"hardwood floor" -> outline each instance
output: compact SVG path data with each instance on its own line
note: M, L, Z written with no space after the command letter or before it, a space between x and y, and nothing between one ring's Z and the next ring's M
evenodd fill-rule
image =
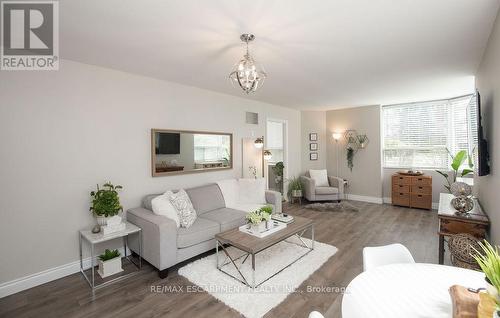
M436 234L438 223L436 211L421 210L359 202L351 202L360 208L360 212L317 212L294 205L284 206L287 213L311 218L316 221L316 240L336 246L339 251L302 284L298 293L293 293L282 303L267 313L265 317L307 317L310 311L317 310L321 312L327 317L340 317L342 292L307 292L313 287L345 287L357 275L362 271L362 247L400 242L409 248L417 262L437 263L438 238ZM0 299L0 317L185 317L240 317L238 313L204 292L187 292L187 288L192 285L188 280L178 275L176 269L170 272L168 278L161 280L153 268L146 264L138 275L124 281L96 291L93 297L87 284L79 273ZM184 292L151 292L155 285L173 289L180 287Z

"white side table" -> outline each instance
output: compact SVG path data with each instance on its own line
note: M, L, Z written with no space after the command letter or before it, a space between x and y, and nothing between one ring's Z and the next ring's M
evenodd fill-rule
M104 236L102 232L98 233L93 233L89 230L81 230L79 233L79 242L80 264L80 271L92 289L92 291L118 281L129 277L138 273L142 266L142 232L140 228L126 221L126 228L122 231L116 232ZM95 282L95 266L94 257L95 245L118 238L122 238L124 250L124 259L135 265L137 269L136 271L107 280L100 284L96 285ZM139 248L138 263L134 262L131 256L127 255L128 241L128 235L138 235L139 241ZM91 266L91 278L86 274L83 265L82 250L83 240L90 246Z

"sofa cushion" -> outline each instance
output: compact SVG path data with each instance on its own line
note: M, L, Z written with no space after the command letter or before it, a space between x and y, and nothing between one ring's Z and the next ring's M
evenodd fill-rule
M229 230L240 226L246 224L245 215L246 217L246 212L229 208L223 208L205 213L200 217L220 224L221 231Z
M225 206L228 207L232 205L236 204L239 199L239 189L238 180L236 179L225 179L227 180L222 180L217 182L218 185L222 193L225 202Z
M170 195L170 201L173 206L176 210L178 215L181 227L188 228L193 224L197 217L196 212L188 195L185 190L181 189L176 193Z
M315 186L318 187L328 187L329 185L327 173L327 170L325 169L321 169L323 170L309 170L309 174L311 178L315 181Z
M318 195L330 195L337 194L338 192L338 188L332 187L316 187L315 190L315 194Z
M207 212L225 207L225 203L220 188L216 183L206 185L192 188L186 190L196 211L198 215L200 215Z
M253 204L265 204L266 202L265 194L266 184L266 179L262 178L256 179L252 178L238 179L239 189L239 198L237 203L241 203L246 204L250 203Z
M177 248L185 248L191 246L213 239L216 234L220 232L220 227L219 223L210 220L199 216L189 228L179 228L177 232Z
M175 221L178 228L180 225L180 220L177 211L170 201L170 198L173 193L171 191L167 191L162 195L158 196L151 200L151 204L153 213L160 215L165 216Z
M151 203L153 199L163 194L151 194L144 197L142 203L144 208L148 210L152 211L152 203Z

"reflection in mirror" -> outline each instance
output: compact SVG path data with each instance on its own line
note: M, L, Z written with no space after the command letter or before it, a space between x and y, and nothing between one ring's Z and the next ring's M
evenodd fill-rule
M232 169L232 134L224 133L184 131L162 130L152 129L152 168L153 176L157 176L173 174L211 171L219 169Z

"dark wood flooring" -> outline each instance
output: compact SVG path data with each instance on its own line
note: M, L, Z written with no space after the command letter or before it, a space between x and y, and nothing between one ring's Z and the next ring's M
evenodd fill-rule
M327 317L341 317L340 311L342 296L342 292L308 292L308 286L344 287L362 271L362 247L400 242L409 248L417 262L437 263L437 251L438 241L436 233L438 224L436 211L417 210L399 207L358 202L352 202L360 208L360 212L318 212L303 208L297 205L289 205L284 208L289 213L314 219L316 223L316 239L321 242L334 245L339 251L301 285L300 292L289 295L286 300L265 315L268 317L307 317L310 311L317 310L321 312ZM156 271L147 263L138 275L116 284L98 290L93 297L87 284L79 273L0 299L0 317L181 317L185 318L206 317L240 317L238 313L205 292L187 292L186 288L192 285L188 280L178 275L175 270L170 272L168 278L160 280ZM172 288L170 292L156 293L151 291L152 286L164 286ZM183 292L172 291L179 286L183 288Z

